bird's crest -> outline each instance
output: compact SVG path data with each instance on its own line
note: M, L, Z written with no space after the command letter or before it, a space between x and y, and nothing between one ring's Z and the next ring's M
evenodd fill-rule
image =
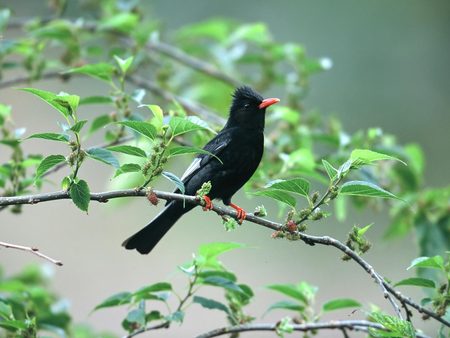
M264 98L258 93L248 86L242 86L237 88L233 94L234 101L246 99L249 100L261 102Z

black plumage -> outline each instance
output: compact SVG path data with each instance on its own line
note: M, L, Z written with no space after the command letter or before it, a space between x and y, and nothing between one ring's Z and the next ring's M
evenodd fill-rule
M209 200L220 199L226 204L237 210L241 222L245 217L245 213L242 209L231 202L232 197L251 177L257 168L263 155L264 139L265 112L267 107L280 101L278 99L272 98L264 100L262 96L246 85L235 90L228 120L225 126L212 140L207 143L203 149L214 155L202 154L197 156L181 178L185 186L185 195L195 195L198 189L207 181L211 181L212 187L206 199L209 208L210 206ZM135 249L142 254L148 254L179 218L196 206L177 201L168 201L164 209L144 228L123 242L123 246L127 249Z

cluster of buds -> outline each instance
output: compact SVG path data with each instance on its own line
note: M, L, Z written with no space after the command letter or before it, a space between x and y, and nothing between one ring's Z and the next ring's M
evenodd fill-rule
M365 238L361 235L359 233L359 228L356 226L354 226L349 234L345 244L349 248L354 251L357 250L358 254L362 254L367 252L371 247L371 243ZM345 261L351 260L349 259L351 258L347 255L345 255L341 258Z
M168 160L167 156L164 156L164 152L167 145L162 141L158 142L160 143L155 144L153 148L153 152L148 161L143 165L142 169L142 173L146 176L150 176L149 178L151 179L161 174L163 170L163 166Z

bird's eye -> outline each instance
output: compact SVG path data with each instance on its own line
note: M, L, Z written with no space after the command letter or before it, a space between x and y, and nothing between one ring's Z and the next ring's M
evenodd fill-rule
M244 108L249 108L250 104L249 105L248 103L244 105Z

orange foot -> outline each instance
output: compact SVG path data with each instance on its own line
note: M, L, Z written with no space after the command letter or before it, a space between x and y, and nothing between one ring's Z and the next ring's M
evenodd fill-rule
M246 218L247 214L246 214L245 210L238 206L232 203L230 203L229 206L236 210L237 214L237 217L239 224L243 224L242 223Z
M213 207L213 205L211 199L206 195L205 196L204 194L203 199L205 203L205 204L206 205L201 208L205 211L211 210Z

